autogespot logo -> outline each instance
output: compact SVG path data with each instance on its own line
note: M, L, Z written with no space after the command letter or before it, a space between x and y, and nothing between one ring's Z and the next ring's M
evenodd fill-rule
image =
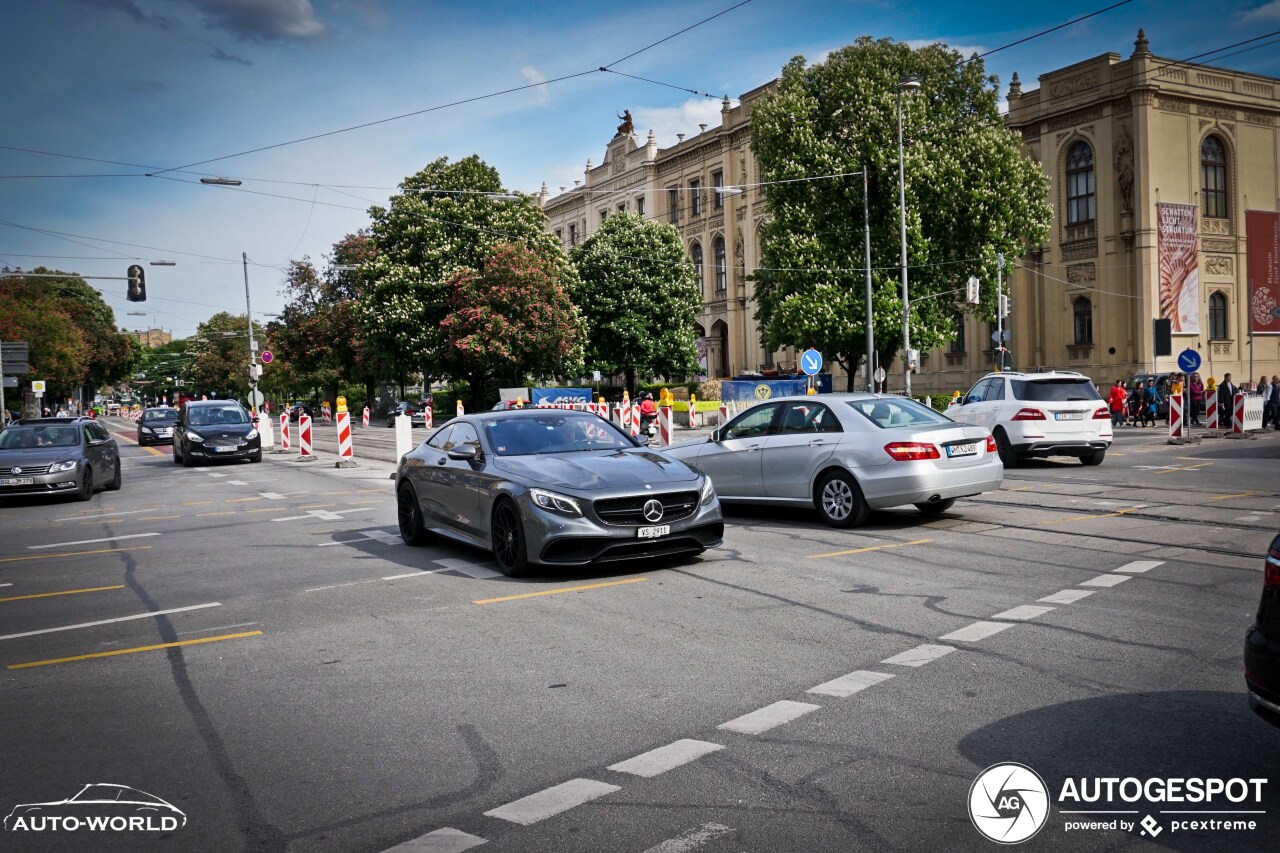
M987 768L974 780L969 793L968 807L971 819L976 829L987 838L1000 844L1016 844L1030 839L1044 826L1049 812L1049 792L1043 780L1035 771L1024 765L1015 763L1000 763Z

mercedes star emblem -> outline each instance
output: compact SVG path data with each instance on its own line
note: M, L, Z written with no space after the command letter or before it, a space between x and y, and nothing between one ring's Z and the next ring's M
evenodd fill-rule
M649 499L644 505L643 509L644 517L651 523L655 523L661 520L663 516L663 507L660 501L653 499Z

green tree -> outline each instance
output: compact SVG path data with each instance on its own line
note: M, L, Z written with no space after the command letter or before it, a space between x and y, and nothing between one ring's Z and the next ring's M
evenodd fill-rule
M505 194L498 172L473 155L451 164L443 157L401 182L401 192L391 198L389 207L374 206L370 210L374 257L361 265L359 276L365 284L358 311L371 358L375 357L402 382L407 372L447 373L447 342L440 328L450 311L448 281L462 269L479 270L492 249L500 244L520 243L549 258L562 251L557 240L545 230L545 214L531 201L496 199L489 194Z
M193 387L188 389L189 393L232 398L247 398L249 387L248 369L249 361L247 334L247 321L245 315L233 315L227 312L219 312L198 326L194 337L188 339L187 351L191 356L188 371ZM257 339L264 333L256 323L253 334Z
M699 372L695 336L695 320L701 301L698 279L675 227L630 214L611 216L570 255L580 279L574 298L588 323L589 339L586 355L587 366L605 373L625 373L627 388L634 392L636 372L649 376L681 377Z
M897 80L910 74L921 79L921 89L902 94L912 348L928 349L954 338L957 297L948 296L974 274L983 282L982 317L993 318L997 251L1012 259L1045 238L1051 217L1047 179L1037 164L1021 156L1019 138L1005 128L998 112L997 79L986 74L980 58L963 62L959 53L937 44L915 49L904 44L864 37L811 67L799 56L786 65L777 88L760 99L752 111L752 147L765 183L768 218L761 232L761 268L753 274L762 340L767 348L815 346L846 369L852 390L859 354L865 352L865 291L862 180L849 174L867 168L872 245L874 334L882 365L887 365L902 347L897 129Z
M527 376L579 375L583 366L584 321L567 294L577 279L563 253L539 253L521 244L495 246L479 270L460 270L447 281L449 315L440 323L445 345L444 365L448 374L469 379L474 408L483 409L486 379L497 378L516 386L523 385Z
M87 371L90 355L90 347L63 303L38 279L0 278L0 303L5 307L0 313L0 341L27 341L31 373L21 378L22 383L34 379L48 382L47 400L56 400L68 396L82 383Z

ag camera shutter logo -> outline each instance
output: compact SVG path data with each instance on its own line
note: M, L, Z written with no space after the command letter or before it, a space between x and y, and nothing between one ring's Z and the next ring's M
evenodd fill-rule
M1031 838L1045 825L1049 812L1049 792L1042 778L1033 769L1017 763L1008 762L993 765L982 772L971 785L968 801L969 814L976 829L989 840L1003 844L1018 844Z

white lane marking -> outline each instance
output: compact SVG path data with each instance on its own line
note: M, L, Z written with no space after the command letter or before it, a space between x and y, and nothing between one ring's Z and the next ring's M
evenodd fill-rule
M382 544L395 546L404 544L402 539L396 535L380 529L358 531L362 538L318 543L316 547L326 547L338 545L352 545L367 541L376 541Z
M647 849L644 853L689 853L704 844L734 831L730 828L721 824L710 822L701 826L687 830L679 836L664 841L659 844Z
M362 507L358 508L337 511L321 510L309 510L306 514L297 516L277 518L272 520L278 522L300 520L310 520L314 519L330 521L342 520L343 515L359 512L373 511L374 507Z
M14 585L11 583L0 583L0 587L8 587Z
M249 484L245 481L237 480L227 480L224 484L236 486L244 486Z
M335 584L314 588L305 589L304 592L312 592L340 588L349 587L377 582L383 579L369 579L365 580Z
M1144 573L1161 565L1163 565L1164 561L1134 561L1111 571L1118 573L1134 573L1132 574Z
M35 550L64 547L87 544L92 544L130 539L152 537L162 535L157 532L147 532L149 533L134 534L58 543L31 546L27 546L28 550Z
M270 500L275 500L284 499L285 495L273 492L260 492L258 496Z
M124 511L87 515L81 515L57 518L52 520L56 522L75 521L83 521L145 513L153 513L159 511L159 508L152 508L132 511Z
M1033 619L1055 609L1054 607L1029 605L1021 605L991 616L992 619L1014 621L1023 621Z
M446 570L456 571L474 579L489 579L502 576L501 572L493 570L484 565L457 558L446 558L432 561Z
M223 606L218 602L210 603L150 612L103 620L44 629L1 636L0 641L8 640L44 634L103 625L132 620L157 617L170 614L214 607Z
M944 640L974 642L980 641L1012 627L1014 623L1006 622L1000 622L978 621L944 635L938 639Z
M715 743L690 739L682 739L610 766L609 770L649 778L693 761L707 754L724 749L723 745Z
M382 577L381 580L394 580L418 577L423 577L436 574L438 570L427 570L425 571L418 571Z
M227 476L225 473L206 471L211 477L219 478L223 478Z
M486 839L451 828L441 828L388 849L382 853L461 853L476 846L487 843Z
M1076 602L1093 594L1093 590L1067 589L1039 599L1037 601L1053 604L1071 604Z
M912 649L881 661L881 663L901 665L911 667L919 667L948 654L955 651L955 647L930 644L923 644Z
M895 676L890 674L859 670L808 689L806 693L825 695L843 698L847 697Z
M1125 575L1108 574L1098 576L1083 582L1079 586L1089 586L1109 588L1120 584L1132 578L1132 575Z
M743 734L759 734L786 723L806 714L819 710L821 706L787 700L781 700L717 726L718 729L736 732Z
M187 636L215 631L226 630L257 625L261 623L255 621L250 622L240 623L182 632L177 632L175 636Z
M488 816L527 826L619 790L618 786L579 777L568 781L483 813Z

